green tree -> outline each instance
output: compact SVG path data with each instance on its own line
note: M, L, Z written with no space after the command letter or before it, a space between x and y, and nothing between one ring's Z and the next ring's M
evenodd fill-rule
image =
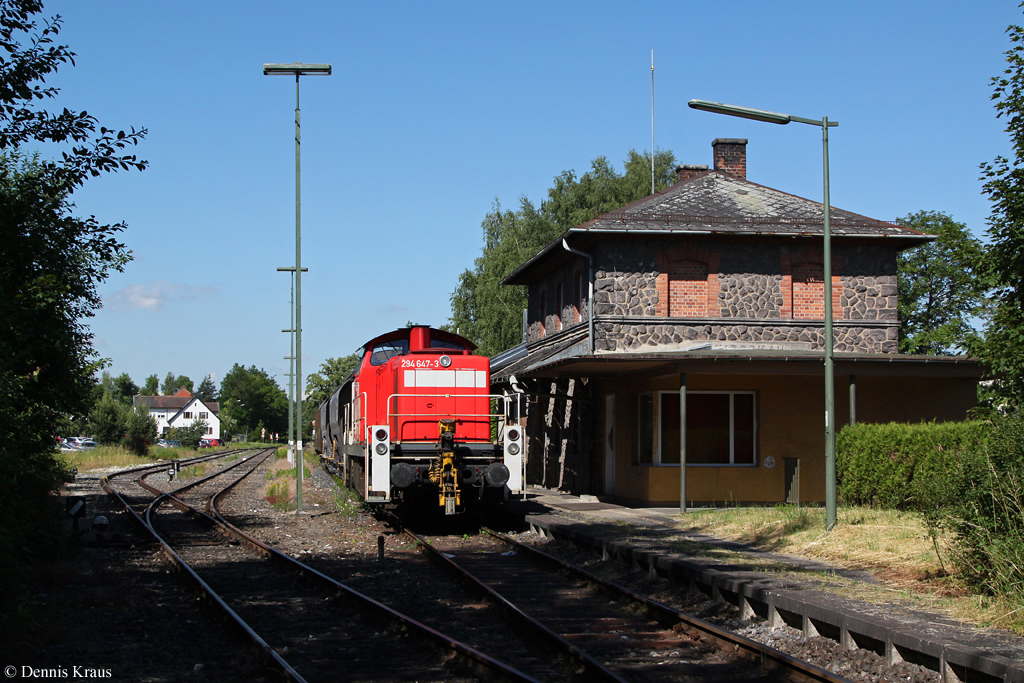
M205 401L215 401L217 398L217 388L212 376L208 374L204 378L195 392L198 397Z
M288 406L287 394L265 370L251 366L247 368L236 363L221 381L220 401L227 408L232 419L236 421L239 427L252 429L256 424L262 422L270 432L286 432L288 420L287 410Z
M88 429L91 435L100 443L106 445L113 445L119 443L126 433L128 416L130 409L122 403L111 393L104 393L103 398L97 403L89 414Z
M527 305L526 287L500 285L501 280L566 230L649 195L651 188L651 161L649 156L630 150L624 163L624 173L618 173L603 155L592 161L590 170L578 178L571 169L556 177L539 209L525 197L521 197L518 211L503 211L497 199L482 223L484 240L481 255L474 262L474 268L463 271L450 298L452 312L445 329L457 331L477 344L479 354L492 355L518 344L522 339L522 311ZM660 151L655 156L656 192L674 183L675 158L671 151Z
M898 282L898 312L901 323L899 349L901 353L933 355L949 355L965 352L977 344L978 334L970 322L982 314L989 282L983 273L984 245L970 233L965 224L957 222L948 214L934 211L920 211L896 220L899 224L938 237L935 241L902 252L897 256Z
M131 406L133 402L133 397L139 393L139 387L131 379L127 373L123 373L113 380L113 394L123 405Z
M184 388L191 392L194 385L193 381L186 376L182 375L176 375L172 372L169 372L161 385L161 394L166 395L172 395L176 393L182 388Z
M354 370L357 362L357 356L353 353L348 356L335 358L329 358L323 362L318 370L307 377L305 385L306 397L303 403L303 430L304 438L310 438L312 427L312 422L318 409Z
M1007 66L1002 75L994 77L991 82L997 118L1004 118L1012 149L1011 159L999 155L993 162L982 165L983 193L991 200L992 210L988 220L988 264L995 289L994 296L996 307L985 330L985 341L977 347L978 353L991 374L999 378L995 385L997 403L1019 406L1024 398L1024 281L1024 29L1012 24L1007 30L1012 47L1005 54Z
M89 178L121 169L144 169L147 164L126 152L144 136L146 131L117 132L101 126L93 115L61 105L48 112L46 105L60 90L43 85L63 64L73 64L73 51L54 42L63 26L59 16L38 26L36 16L42 9L38 0L0 0L0 264L0 438L0 479L7 485L0 499L0 579L30 555L46 551L55 535L40 526L57 517L38 513L53 510L51 493L64 479L65 467L54 448L56 430L67 418L88 413L94 377L103 364L92 347L92 335L84 322L101 304L96 285L130 261L130 253L118 239L125 224L102 224L94 217L74 217L72 196ZM53 144L54 159L43 157ZM0 603L12 594L5 591Z
M151 396L156 396L159 392L159 380L157 374L152 374L146 378L145 383L141 391L142 395Z
M131 452L138 455L146 455L151 444L157 439L157 424L155 420L149 413L149 407L140 404L126 414L126 419L124 443L127 449Z

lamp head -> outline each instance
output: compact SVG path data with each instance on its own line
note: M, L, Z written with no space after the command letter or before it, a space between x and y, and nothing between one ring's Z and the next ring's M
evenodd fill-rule
M759 121L786 125L792 120L789 115L762 110L701 100L695 99L689 101L688 106L695 109Z
M292 75L296 76L305 75L331 75L332 71L332 64L309 64L296 62L291 64L264 64L263 70L264 75Z

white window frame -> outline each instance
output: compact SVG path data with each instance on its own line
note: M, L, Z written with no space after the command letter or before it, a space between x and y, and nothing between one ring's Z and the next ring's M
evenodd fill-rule
M729 395L729 441L730 463L687 463L687 467L756 467L758 463L758 436L759 430L757 404L757 391L687 391L687 396L702 395ZM678 395L679 391L663 390L640 392L637 401L637 423L638 427L636 447L638 465L645 467L679 467L679 463L663 463L660 420L662 412L661 405L661 396L667 394ZM753 463L735 463L735 395L752 395L753 445ZM653 446L652 463L640 462L640 452L642 436L639 432L641 421L641 402L644 396L650 397L653 393L654 398L653 405L653 432L652 442Z

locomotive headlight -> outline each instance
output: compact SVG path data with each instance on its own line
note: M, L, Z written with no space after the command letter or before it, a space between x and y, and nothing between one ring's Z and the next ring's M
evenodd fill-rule
M513 427L506 432L507 439L513 441L518 441L520 436L519 431Z
M385 443L379 443L375 446L375 450L378 455L385 455L388 451L388 445Z
M383 441L387 439L387 431L383 429L376 429L375 436L378 441ZM377 451L380 452L382 451Z
M513 455L518 455L520 451L520 446L516 443L509 443L505 449L508 454Z
M445 368L449 367L451 364L451 358L446 355L442 355L439 361L441 366Z

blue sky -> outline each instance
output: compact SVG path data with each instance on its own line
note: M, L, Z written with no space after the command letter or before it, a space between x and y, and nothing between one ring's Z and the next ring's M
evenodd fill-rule
M303 372L309 375L327 357L346 355L369 338L409 322L444 324L457 277L480 254L481 221L496 199L513 209L522 194L539 203L555 175L568 168L584 173L595 156L607 155L619 168L629 149L650 150L650 58L655 55L655 145L673 151L680 163L710 164L714 137L748 137L748 179L815 200L821 200L821 130L803 125L776 126L689 110L686 101L699 98L840 121L830 134L832 202L839 207L886 220L923 209L946 211L982 236L990 207L980 193L978 164L1009 153L1008 139L991 105L989 79L1003 70L1007 25L1023 21L1015 2L809 2L652 3L570 2L178 2L162 3L60 0L44 10L65 18L61 37L79 56L49 82L63 90L55 105L87 110L108 128L147 127L150 135L137 151L152 164L144 173L119 173L91 181L76 195L77 213L130 224L124 238L136 259L100 287L105 306L90 322L99 353L140 384L151 373L221 378L235 362L263 368L286 383L290 277L275 268L294 264L294 81L261 75L264 62L327 62L334 75L302 80L303 210Z

